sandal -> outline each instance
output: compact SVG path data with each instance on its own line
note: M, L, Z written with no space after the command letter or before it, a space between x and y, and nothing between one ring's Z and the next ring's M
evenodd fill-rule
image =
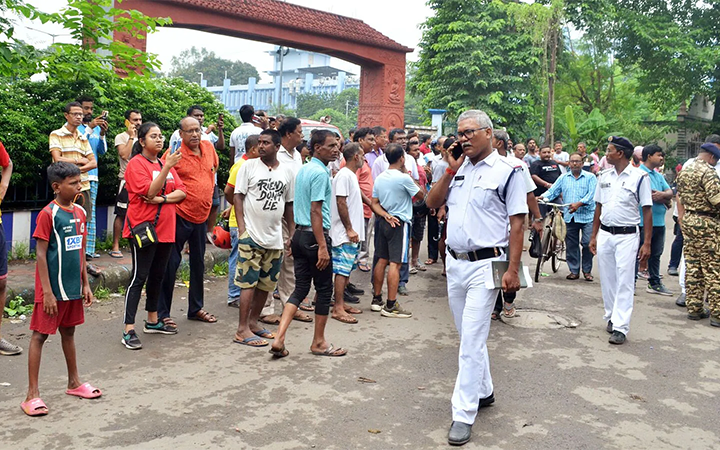
M592 282L594 279L592 275L593 274L587 273L583 273L585 281Z
M362 314L363 311L357 308L347 305L345 305L345 312L349 314Z
M308 323L313 322L313 319L309 315L301 313L298 312L293 318L293 320L297 320L302 322L306 322Z
M299 309L305 311L314 311L314 306L311 304L307 302L303 302L299 304Z
M574 273L570 273L570 274L566 276L566 279L571 280L575 280L579 279L579 275Z
M438 262L437 261L437 260L432 259L428 259L425 261L425 265L430 266L428 265L432 265Z
M253 333L257 336L267 339L274 339L275 335L270 331L266 329L262 329L257 331L253 331Z
M40 416L48 414L49 410L43 401L39 398L34 398L25 402L21 403L21 408L26 415L31 416Z
M289 355L289 351L286 349L284 345L283 345L282 349L279 350L272 348L268 351L273 355L274 358L281 358L285 357Z
M116 258L123 258L124 256L121 251L117 250L113 250L113 251L108 252L111 257Z
M169 317L167 318L162 319L162 321L167 327L176 329L177 331L177 325L172 318Z
M102 394L102 392L88 383L85 383L74 389L69 389L64 392L68 395L75 396L86 399L90 399L99 398Z
M354 324L358 323L358 320L354 317L350 315L345 315L337 316L333 315L332 318L343 323L350 324Z
M514 305L514 303L509 309L504 304L503 309L503 313L504 317L509 318L515 317L516 313L516 309Z
M359 270L363 272L369 272L371 269L369 265L365 264L359 264L358 267Z
M197 312L195 316L187 316L188 320L192 320L199 321L207 323L215 323L217 322L217 318L213 315L202 309Z
M415 266L411 266L409 269L409 274L413 274L413 275L418 273L418 268Z
M259 318L259 321L266 324L274 325L278 325L280 322L280 316L275 314L269 314L271 315L264 316Z
M416 269L423 272L427 270L427 268L426 266L422 264L419 264L415 266Z
M500 313L500 311L493 311L491 315L491 320L498 320L498 317Z
M322 351L310 351L314 355L319 356L338 357L347 355L347 350L341 348L335 349L332 343L326 350Z
M241 340L237 338L233 339L233 343L254 347L263 347L269 345L267 341L257 336L253 336Z

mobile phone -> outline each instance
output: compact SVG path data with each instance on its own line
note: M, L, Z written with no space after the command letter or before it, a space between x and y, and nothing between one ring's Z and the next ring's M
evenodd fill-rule
M105 110L102 114L101 117L102 120L107 121L108 119L109 112Z
M128 119L125 119L124 124L126 128L130 128L132 124Z
M260 122L260 117L256 115L253 115L252 119L252 123L253 122L257 124L261 123Z
M458 142L458 143L453 149L452 153L454 158L457 160L463 155L463 151L462 144Z

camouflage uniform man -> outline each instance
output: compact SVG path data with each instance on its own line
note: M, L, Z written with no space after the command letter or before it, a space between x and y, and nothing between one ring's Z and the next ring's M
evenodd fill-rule
M685 240L683 249L686 263L686 303L688 311L688 319L695 320L711 317L711 325L720 327L720 248L716 239L720 232L720 179L714 169L715 164L720 160L720 146L711 143L701 145L701 152L691 164L679 174L677 181L679 200L679 221ZM710 311L704 309L704 296L707 291Z

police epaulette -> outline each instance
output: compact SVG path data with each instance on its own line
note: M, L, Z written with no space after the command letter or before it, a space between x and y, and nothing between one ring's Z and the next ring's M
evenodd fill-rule
M612 170L615 170L612 168L609 168L602 170L597 174L600 175L604 173L606 173Z

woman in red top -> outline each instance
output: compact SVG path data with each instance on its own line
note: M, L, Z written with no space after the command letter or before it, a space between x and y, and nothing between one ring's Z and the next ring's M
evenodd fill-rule
M138 131L138 139L134 145L125 173L126 187L129 197L123 236L130 239L133 263L131 282L126 292L125 307L125 326L122 342L129 350L141 349L142 345L134 330L135 317L143 288L147 280L146 293L146 309L148 317L143 332L154 334L175 334L178 330L159 321L157 311L162 279L175 239L176 217L175 204L183 201L186 196L186 189L173 167L182 159L181 151L168 155L164 165L157 156L162 150L165 139L159 127L153 123L149 122L141 125ZM141 248L131 234L131 228L147 221L154 223L157 236L157 243Z

